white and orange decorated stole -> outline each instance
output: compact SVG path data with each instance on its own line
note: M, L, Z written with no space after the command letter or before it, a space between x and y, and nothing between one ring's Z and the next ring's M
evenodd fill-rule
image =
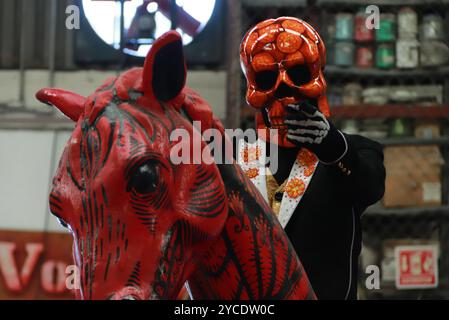
M278 218L281 225L285 228L307 189L318 164L318 158L311 152L303 147L298 153L297 158L293 165L287 182L285 188ZM260 139L253 143L248 143L242 140L240 141L239 146L237 160L242 169L248 177L261 193L265 200L268 202L268 196L266 180L266 169L265 165L266 145L265 141Z

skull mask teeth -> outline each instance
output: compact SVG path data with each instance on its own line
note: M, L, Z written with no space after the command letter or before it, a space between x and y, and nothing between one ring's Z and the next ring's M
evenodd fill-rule
M271 128L278 129L278 136L273 136L274 142L282 146L292 147L293 145L286 140L286 127L283 120L286 114L285 107L290 104L297 104L306 99L316 101L317 106L324 115L329 116L329 109L326 96L326 82L323 75L326 54L325 47L318 33L308 24L302 20L290 17L283 17L264 21L258 24L246 34L241 44L240 55L242 68L247 80L247 90L246 97L248 104L259 111L267 110ZM268 129L263 118L262 112L258 112L256 119L257 129ZM269 141L269 133L264 138Z

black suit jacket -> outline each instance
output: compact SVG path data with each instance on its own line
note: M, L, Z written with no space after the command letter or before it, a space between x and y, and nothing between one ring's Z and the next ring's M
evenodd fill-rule
M360 219L362 214L369 205L373 204L382 198L384 193L385 174L382 146L376 142L357 135L345 135L348 143L348 151L343 159L338 163L331 165L326 165L319 163L317 168L308 188L286 227L286 231L302 262L317 295L318 299L357 299L357 281L358 259L361 249L361 236Z

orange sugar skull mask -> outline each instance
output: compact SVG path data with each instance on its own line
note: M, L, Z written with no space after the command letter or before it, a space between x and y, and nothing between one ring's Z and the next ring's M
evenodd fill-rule
M246 97L248 104L259 111L256 117L257 128L268 130L266 123L269 122L271 128L278 129L278 135L271 136L271 141L285 147L294 147L286 138L286 127L284 123L284 118L287 113L285 107L290 104L299 104L305 99L314 101L321 112L326 116L330 115L327 99L325 95L326 89L326 83L323 72L326 61L326 52L324 44L317 32L308 24L300 19L289 17L280 17L280 18L266 20L258 24L245 35L240 48L240 56L242 68L247 80L247 90ZM270 136L267 131L266 137L261 137L266 140L270 140ZM264 116L269 118L264 120Z

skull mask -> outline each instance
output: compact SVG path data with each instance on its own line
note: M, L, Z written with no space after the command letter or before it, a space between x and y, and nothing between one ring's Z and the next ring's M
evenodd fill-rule
M286 138L286 127L284 123L284 118L287 114L285 107L290 104L300 104L302 100L311 99L325 116L330 116L326 95L326 83L323 74L326 52L324 44L316 31L308 24L300 19L289 17L282 17L277 19L269 19L258 24L245 35L240 48L240 57L243 71L247 80L247 91L246 98L249 105L257 109L256 122L257 128L265 132L263 139L269 141L270 137L268 126L278 130L278 134L271 136L271 141L285 147L294 147Z

